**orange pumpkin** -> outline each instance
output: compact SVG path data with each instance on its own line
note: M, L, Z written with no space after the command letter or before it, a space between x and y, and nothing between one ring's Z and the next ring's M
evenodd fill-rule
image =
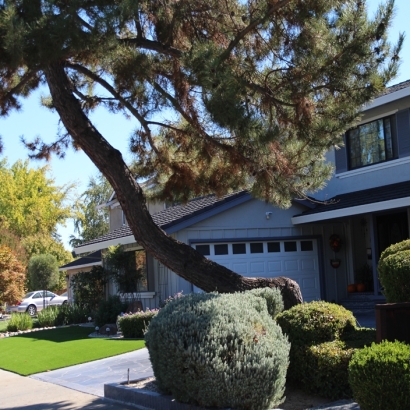
M357 292L364 292L365 290L365 285L362 283L360 283L356 285L356 288Z
M348 292L351 293L355 292L357 291L357 287L356 284L349 284L347 288Z

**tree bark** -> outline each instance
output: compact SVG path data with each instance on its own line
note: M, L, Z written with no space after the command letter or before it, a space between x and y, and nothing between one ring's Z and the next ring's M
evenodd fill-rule
M120 152L110 145L93 125L83 111L78 100L73 95L70 82L61 63L52 63L44 71L54 105L64 125L74 141L86 154L107 179L110 183L125 214L131 230L136 240L147 252L164 265L181 277L207 292L214 291L225 293L246 290L261 287L277 287L281 290L284 301L285 310L303 301L299 286L295 281L285 277L273 278L246 278L202 256L191 247L170 237L154 223L148 211L143 191L125 163Z

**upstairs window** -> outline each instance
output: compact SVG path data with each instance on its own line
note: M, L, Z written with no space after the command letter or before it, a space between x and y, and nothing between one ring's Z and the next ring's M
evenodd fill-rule
M391 117L379 119L359 126L358 127L347 132L347 144L349 164L350 169L360 168L365 166L382 162L393 159L392 126Z

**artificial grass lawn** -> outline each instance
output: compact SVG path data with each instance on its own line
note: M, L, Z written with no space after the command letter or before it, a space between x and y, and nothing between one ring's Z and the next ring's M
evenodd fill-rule
M24 376L74 365L108 357L140 349L145 346L144 340L136 340L89 338L88 335L93 331L90 327L70 326L56 329L39 331L0 339L0 368L17 373Z
M1 320L0 323L0 332L4 332L8 329L7 328L8 321L4 320Z

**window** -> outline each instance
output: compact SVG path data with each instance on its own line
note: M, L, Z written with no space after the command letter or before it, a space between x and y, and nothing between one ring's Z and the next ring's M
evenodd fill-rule
M232 245L233 254L246 254L246 244L244 243L237 243Z
M263 243L250 243L250 250L252 254L257 253L263 253Z
M124 252L116 259L115 266L111 267L114 280L118 287L120 293L124 293L143 292L148 291L148 286L147 263L146 252L143 250L138 250L134 251Z
M311 241L301 241L301 251L312 251L313 249L313 242Z
M349 165L350 169L353 169L393 159L392 126L391 116L386 118L380 119L358 126L358 127L347 132L347 142Z
M214 251L215 255L227 255L228 253L228 245L226 244L217 244L219 245L214 245Z
M280 242L268 242L268 251L269 253L273 253L280 252Z
M196 245L196 249L201 255L206 256L210 255L210 245Z
M296 252L297 250L297 243L292 241L293 242L284 242L285 253L286 252Z

